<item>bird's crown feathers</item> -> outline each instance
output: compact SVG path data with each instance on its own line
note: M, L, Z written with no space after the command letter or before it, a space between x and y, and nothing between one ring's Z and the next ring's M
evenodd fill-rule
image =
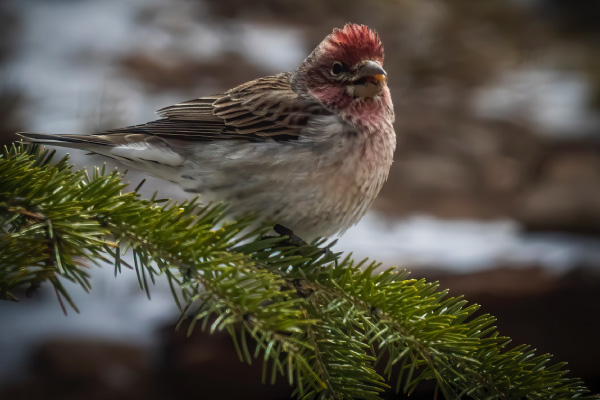
M348 23L341 29L335 28L332 33L326 37L323 43L324 49L329 55L341 60L349 65L353 65L364 60L371 60L378 61L383 65L384 55L384 49L378 34L366 26L352 23Z

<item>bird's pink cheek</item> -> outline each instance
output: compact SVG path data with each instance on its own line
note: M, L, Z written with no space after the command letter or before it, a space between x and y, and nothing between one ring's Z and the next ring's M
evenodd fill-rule
M348 106L352 100L352 98L347 92L344 87L332 86L322 86L311 90L312 94L324 104L331 107L339 109Z

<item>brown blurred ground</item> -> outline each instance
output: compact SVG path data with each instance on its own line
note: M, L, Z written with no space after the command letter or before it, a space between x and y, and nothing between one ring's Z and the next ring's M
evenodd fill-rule
M332 28L348 21L364 22L378 30L386 47L386 65L396 108L399 145L389 179L374 207L394 217L423 212L445 218L514 218L531 230L600 234L600 132L596 129L577 136L551 137L527 117L527 111L509 118L484 117L474 112L473 101L480 90L492 84L507 71L526 66L576 72L589 82L592 110L600 109L600 9L598 1L547 0L527 9L509 1L421 1L295 0L290 2L225 0L203 3L216 20L248 20L271 25L294 25L304 33L313 46ZM64 339L48 342L34 352L32 376L0 389L0 398L20 399L253 398L288 398L288 388L279 385L274 388L258 386L260 372L239 363L227 339L197 334L190 341L177 334L166 334L158 355L130 345ZM481 305L483 311L496 315L501 333L512 337L515 343L529 343L541 351L556 354L556 361L568 361L574 375L582 377L597 393L600 389L599 347L597 343L599 278L596 265L557 276L537 267L517 270L500 267L494 271L457 275L430 271L427 277ZM161 55L134 51L115 60L123 74L141 83L148 96L168 90L180 90L183 99L199 96L208 76L211 84L224 89L267 73L235 53L206 63L181 56L167 61ZM7 82L0 82L0 141L9 144L28 118L20 110L30 100ZM15 51L12 39L19 35L19 20L7 7L0 7L0 64ZM140 23L150 23L166 6L150 5L139 13Z

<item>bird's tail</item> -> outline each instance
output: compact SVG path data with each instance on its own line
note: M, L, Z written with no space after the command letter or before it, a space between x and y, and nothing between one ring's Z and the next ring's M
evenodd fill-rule
M149 135L132 135L128 133L121 133L106 135L102 134L94 135L66 135L23 132L18 133L26 142L64 147L82 150L108 157L124 164L146 172L156 177L178 183L181 174L180 170L184 160L182 156L166 145L159 139L154 143L145 139L154 139Z
M18 132L17 135L23 137L25 142L29 142L47 145L52 145L64 147L84 149L89 149L90 147L105 146L110 146L114 145L112 142L98 135L62 135L41 133L25 132Z

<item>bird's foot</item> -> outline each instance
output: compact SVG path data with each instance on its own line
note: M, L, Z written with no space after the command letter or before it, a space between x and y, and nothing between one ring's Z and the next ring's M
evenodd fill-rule
M292 230L283 226L277 223L273 228L274 231L281 236L287 236L287 238L281 242L283 245L287 245L297 247L301 247L310 253L315 254L320 253L326 256L331 258L332 260L336 258L336 254L331 251L331 247L338 241L334 240L325 247L318 247L318 246L309 244L299 237L294 234Z
M275 232L281 236L288 236L283 242L285 244L294 246L299 247L306 246L307 244L304 240L294 234L292 230L283 226L277 223L273 228Z

